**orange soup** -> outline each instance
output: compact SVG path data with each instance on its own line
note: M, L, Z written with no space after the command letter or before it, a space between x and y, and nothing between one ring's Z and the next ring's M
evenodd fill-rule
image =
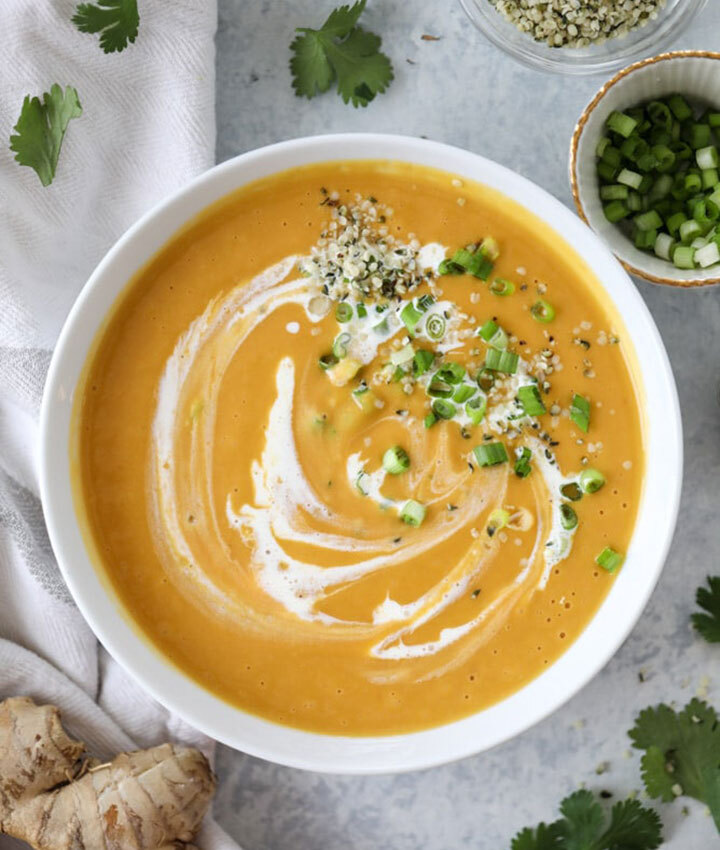
M240 708L280 723L331 734L383 735L437 726L491 706L542 673L580 634L608 592L631 538L643 477L643 437L629 343L591 272L553 230L501 195L448 174L395 162L333 162L294 170L251 184L204 212L133 278L96 343L76 410L77 494L99 562L130 618L163 655L204 687Z

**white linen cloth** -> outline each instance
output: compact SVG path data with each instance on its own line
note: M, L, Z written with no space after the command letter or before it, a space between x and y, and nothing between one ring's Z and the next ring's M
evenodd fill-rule
M137 41L121 53L104 54L96 36L80 33L71 22L76 0L0 0L2 31L0 77L0 698L21 694L60 706L70 733L85 741L99 758L172 739L198 746L212 757L212 742L161 708L135 684L101 648L71 600L51 552L38 496L37 421L44 381L54 343L70 307L96 264L117 238L146 210L214 163L214 36L217 14L215 0L139 1L140 25ZM26 94L41 96L54 83L76 87L84 114L69 123L53 184L43 188L33 170L16 164L7 144ZM198 841L205 850L223 850L237 847L209 820ZM0 836L0 849L16 844Z

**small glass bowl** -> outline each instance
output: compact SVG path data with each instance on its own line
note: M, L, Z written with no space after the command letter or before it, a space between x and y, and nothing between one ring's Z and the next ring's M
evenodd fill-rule
M582 48L564 47L553 48L542 42L535 41L531 35L520 30L495 9L490 0L460 0L461 5L474 25L496 46L518 61L533 68L549 72L576 75L586 75L610 72L623 66L642 56L655 52L670 40L675 40L689 25L706 4L706 0L667 0L654 19L622 36L607 39L603 43Z

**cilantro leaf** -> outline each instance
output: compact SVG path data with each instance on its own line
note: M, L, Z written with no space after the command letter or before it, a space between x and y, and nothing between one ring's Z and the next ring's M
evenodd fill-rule
M366 0L359 0L351 6L341 6L332 11L320 30L298 27L297 32L302 33L291 44L292 55L290 65L296 95L311 98L330 89L333 83L337 80L337 89L345 103L352 102L353 106L366 106L379 93L384 92L393 78L392 64L387 56L380 52L381 37L356 25L366 5Z
M10 148L15 154L16 161L35 170L43 186L48 186L54 178L64 135L70 120L78 117L83 113L75 87L67 86L64 91L58 84L54 84L48 92L44 93L42 103L38 97L25 97L19 118L13 129L15 133L10 136Z
M516 835L511 844L511 850L560 850L564 847L558 821L547 825L541 822L536 829L526 828Z
M98 0L98 3L82 3L77 6L72 21L81 32L96 34L100 32L100 45L105 53L119 52L125 49L129 43L134 43L138 33L139 19L137 0Z
M714 643L720 642L720 576L707 577L708 588L698 587L696 594L696 603L708 613L696 613L691 616L693 626L706 641Z
M636 800L628 800L616 803L610 812L610 823L606 826L606 818L603 809L590 791L581 790L565 798L560 805L562 819L548 825L541 823L536 829L527 828L518 833L512 841L511 850L656 850L662 841L660 818L652 809L644 808Z
M642 761L642 774L646 789L651 796L668 801L681 794L692 797L708 805L717 827L720 832L720 726L716 711L701 700L693 699L682 711L676 712L666 705L645 709L636 719L635 726L629 733L635 747L645 751Z

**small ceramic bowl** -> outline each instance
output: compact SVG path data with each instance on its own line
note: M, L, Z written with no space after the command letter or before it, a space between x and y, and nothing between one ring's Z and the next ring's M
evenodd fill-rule
M586 107L577 124L571 141L569 166L571 187L579 215L606 243L629 272L653 282L683 287L697 287L720 282L720 264L705 269L677 269L669 262L638 249L620 229L605 218L599 196L595 150L607 118L612 111L630 108L642 102L666 96L676 92L684 95L692 104L713 105L720 108L720 53L701 51L678 51L658 55L633 64L621 71L601 88Z

